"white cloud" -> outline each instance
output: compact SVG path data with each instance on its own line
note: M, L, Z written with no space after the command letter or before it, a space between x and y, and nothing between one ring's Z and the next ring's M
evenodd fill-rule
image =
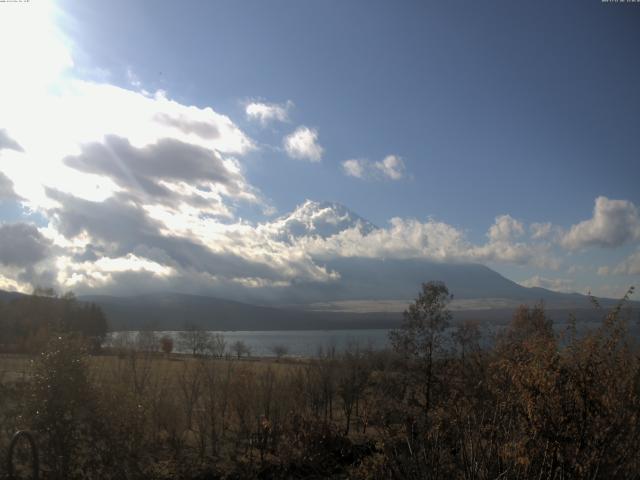
M434 260L460 260L460 254L466 251L469 245L460 231L453 227L444 223L430 220L424 223L413 219L391 218L389 228L380 228L367 232L357 228L349 228L327 238L317 237L301 237L297 243L306 251L315 256L322 258L345 257L384 258L422 258Z
M535 222L529 225L529 229L531 233L531 238L537 240L541 240L556 241L562 236L563 232L561 228L557 226L555 226L550 222Z
M489 228L488 236L492 242L507 242L514 238L522 236L524 232L523 224L509 215L501 215L495 218L495 223Z
M366 160L360 159L350 159L342 162L342 168L344 173L348 176L352 176L358 178L363 178L365 174L365 170L368 165Z
M624 244L640 240L640 218L637 207L631 202L626 200L612 200L603 196L596 198L592 218L572 226L569 231L562 236L561 245L570 250L575 250L591 246L613 248L618 247Z
M283 104L274 103L252 102L245 105L245 112L248 119L260 122L263 126L273 121L286 122L289 120L289 111L293 106L293 102L289 100Z
M58 281L67 288L74 288L78 286L85 288L98 288L112 282L116 273L144 273L152 277L169 277L176 274L173 268L148 259L139 257L133 254L128 254L118 258L102 257L94 261L77 262L68 257L58 257Z
M366 159L350 159L342 162L342 169L345 175L363 179L380 179L399 180L403 178L405 174L405 167L404 163L400 157L396 155L389 155L380 161L372 162Z
M489 242L481 245L475 245L467 239L463 231L451 225L431 219L423 222L413 219L392 218L388 227L380 228L364 225L353 221L331 235L305 235L295 238L295 245L315 258L326 259L342 257L386 258L407 259L412 258L439 261L466 262L493 262L540 266L556 269L559 263L552 254L548 245L544 244L513 241L512 236L524 231L524 227L518 222L507 216L496 217L496 222L488 232Z
M574 282L570 279L554 278L547 278L536 275L519 283L526 287L538 287L563 293L570 293L575 292Z
M607 266L603 266L598 269L598 275L640 275L640 249L627 257L615 267L611 268Z
M396 155L388 155L381 161L375 162L374 166L386 177L392 180L398 180L402 178L404 174L405 168L404 163L400 157Z
M284 138L283 142L285 150L291 158L307 160L314 162L320 162L324 151L322 146L318 142L318 133L316 129L311 129L305 126L300 126L293 132Z

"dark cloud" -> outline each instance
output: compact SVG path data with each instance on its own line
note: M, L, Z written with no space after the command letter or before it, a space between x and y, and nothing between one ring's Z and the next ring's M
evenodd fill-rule
M15 193L13 187L13 183L7 176L0 172L0 203L4 200L18 200L19 196Z
M82 253L74 255L73 259L77 262L94 262L104 255L104 249L99 246L95 246L91 244L88 244Z
M175 193L161 184L162 181L177 182L185 182L206 191L208 183L223 184L231 194L240 192L243 188L244 181L241 176L228 170L217 153L202 147L172 139L163 139L154 144L139 148L132 146L127 139L115 136L107 136L103 143L92 143L84 146L81 155L68 157L64 161L68 166L83 172L107 176L132 195L144 195L153 197L159 201L172 202L178 197L191 200L196 204L203 202L203 198L195 196L187 197Z
M163 113L159 113L154 116L154 118L157 122L169 126L174 127L186 134L193 133L205 139L215 139L219 137L220 133L217 127L210 123L189 120L183 116L176 117Z
M20 282L27 283L34 287L39 287L52 288L56 291L59 287L57 280L57 272L50 269L39 270L30 266L25 268L25 269L17 275Z
M0 225L0 263L7 266L26 267L30 267L48 256L50 249L50 243L37 229L34 225L20 222Z
M10 137L5 129L0 129L0 150L5 149L10 149L22 152L24 151L22 147L14 140Z
M277 265L269 265L243 257L230 251L215 252L195 239L168 235L161 233L163 226L147 216L143 208L129 202L125 196L116 196L101 202L93 202L51 189L45 190L49 197L59 202L61 206L50 211L50 216L59 232L67 238L72 238L84 232L88 233L94 241L89 256L98 249L103 256L122 257L130 253L137 254L183 271L188 271L229 278L246 277L256 277L275 280L285 280L285 275Z

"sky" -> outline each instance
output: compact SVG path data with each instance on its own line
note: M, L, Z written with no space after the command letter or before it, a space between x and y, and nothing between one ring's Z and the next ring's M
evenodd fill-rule
M0 289L30 291L35 285L52 286L60 291L123 293L157 289L210 293L240 289L282 289L303 282L321 287L339 280L342 273L326 265L341 258L386 258L483 263L522 285L618 297L640 280L640 54L640 4L603 2L599 0L520 2L506 1L230 1L46 1L0 2Z

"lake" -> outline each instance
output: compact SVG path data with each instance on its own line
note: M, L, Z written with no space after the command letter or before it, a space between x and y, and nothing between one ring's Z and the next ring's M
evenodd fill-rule
M224 335L228 350L234 342L241 340L251 349L251 355L261 357L275 357L272 348L277 345L287 347L289 356L300 357L308 357L317 356L320 349L335 348L336 352L342 352L350 345L356 344L361 348L383 349L391 346L388 337L390 329L352 329L350 330L297 330L245 331L212 331L213 335L217 333ZM159 331L154 333L159 337L166 335L174 339L174 353L190 353L182 347L178 331ZM487 345L491 343L495 333L502 327L493 325L485 325L482 337L482 344ZM599 326L599 322L579 322L576 329L581 333ZM631 323L629 330L631 337L640 338L640 331L637 324ZM554 323L554 329L558 332L562 331L568 325L564 322ZM105 346L112 345L112 338L124 332L112 332L105 342ZM134 339L138 332L128 332Z
M227 344L227 348L235 342L241 340L250 348L252 356L267 357L273 356L272 347L279 345L287 347L290 356L303 357L316 356L320 348L325 349L335 347L337 352L341 352L349 345L354 343L362 348L369 347L376 349L381 349L388 346L388 329L356 329L352 330L295 330L273 331L215 331L210 333L219 333L223 335ZM162 331L154 333L160 337L166 335L174 339L174 352L181 353L188 353L180 346L179 331ZM106 341L106 346L111 343L111 338L120 332L113 332ZM131 332L134 336L138 332Z

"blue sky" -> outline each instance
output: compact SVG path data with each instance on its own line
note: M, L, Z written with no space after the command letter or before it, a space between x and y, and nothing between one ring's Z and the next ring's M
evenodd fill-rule
M640 187L640 55L640 6L596 1L488 2L277 1L118 2L61 2L45 5L52 38L31 36L32 51L18 57L13 84L4 86L5 92L18 90L27 99L35 88L60 101L49 107L66 127L50 124L48 133L61 142L58 161L80 152L89 141L108 143L105 134L129 139L139 149L167 138L167 133L129 132L123 122L135 102L127 92L149 99L149 108L185 121L193 110L220 131L219 118L203 115L207 108L229 120L228 142L249 142L244 147L197 143L214 151L239 178L218 193L216 210L187 202L182 210L138 198L137 206L153 218L217 218L221 231L249 228L267 230L307 199L338 202L390 233L407 240L384 254L484 263L522 284L617 295L640 278ZM38 227L31 240L46 250L36 264L4 262L4 287L26 289L31 282L50 280L61 287L105 289L132 264L136 273L174 277L201 288L208 282L290 282L306 275L319 282L330 281L332 272L317 272L327 254L345 255L349 245L286 244L267 254L216 247L248 262L277 255L291 271L276 278L240 271L228 278L214 271L195 272L149 239L102 238L86 225L69 226L80 214L65 207L71 203L41 192L6 165L13 157L28 156L38 165L10 111L0 118L0 128L25 150L0 150L1 169L16 193L0 205L0 219L6 227L21 222ZM133 195L132 184L86 159L75 161L74 174L102 175L115 189L98 201ZM186 225L187 219L177 227L164 220L161 236L177 236L219 252L194 231L217 231L215 224ZM67 119L80 108L65 95L109 111L110 120L101 124L97 110L82 136L74 135L82 121ZM46 71L47 84L19 81L32 75L33 52L62 60ZM77 260L88 245L96 246L112 264L91 270ZM25 10L41 8L41 1L1 7L22 22L32 22ZM80 197L77 180L60 172L56 189ZM108 86L119 88L109 107L94 99ZM54 184L36 168L31 176L50 191ZM368 239L369 250L350 254L375 257L379 240ZM388 222L395 217L406 223L396 232ZM147 171L135 173L136 188L144 183ZM47 51L52 42L61 44L55 55ZM436 238L433 228L453 228ZM20 41L8 47L2 46L20 52Z

